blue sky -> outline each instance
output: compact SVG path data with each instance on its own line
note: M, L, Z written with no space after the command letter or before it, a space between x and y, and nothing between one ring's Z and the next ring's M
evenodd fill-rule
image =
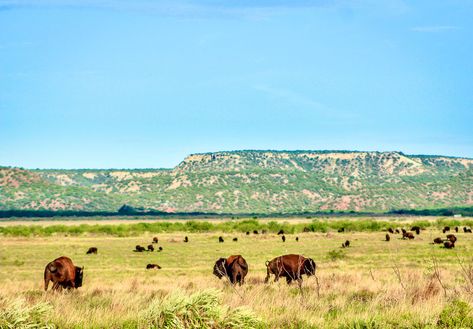
M194 0L154 1L0 0L0 164L33 168L126 168L173 167L189 153L244 149L290 149L397 150L413 154L438 154L473 157L473 1L378 1L244 0L240 1Z

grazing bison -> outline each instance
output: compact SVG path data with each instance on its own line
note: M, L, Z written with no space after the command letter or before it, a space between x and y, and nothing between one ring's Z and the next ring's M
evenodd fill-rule
M389 228L388 231L389 233L394 234L394 230L391 228Z
M160 268L162 267L157 264L147 264L146 269L162 269Z
M299 242L299 237L297 237L295 238L296 242Z
M351 241L347 240L343 243L342 244L342 248L346 248L350 246L350 242Z
M282 242L285 242L286 241L286 237L283 235L281 236Z
M185 236L184 241L185 243L189 242L189 240L187 236Z
M414 235L410 232L407 232L403 233L403 239L410 239L408 240L414 239Z
M253 234L259 234L259 233L256 229L255 231L254 229Z
M147 250L153 252L154 251L154 247L151 243L149 246L148 244Z
M250 235L250 232L248 231L247 230L246 235Z
M439 237L438 237L433 240L434 242L434 244L441 244L443 243L443 239Z
M238 238L236 237L232 239L234 240L232 241L237 242L238 240Z
M219 238L219 243L223 243L224 241L223 237L221 235Z
M137 252L142 252L146 250L145 248L139 245L136 245L135 250L132 251Z
M397 234L401 233L400 232L399 229L396 229L395 232Z
M443 229L443 233L445 233L449 231L450 231L450 227L449 226L445 226Z
M282 229L278 231L277 235L284 235L284 229L283 231Z
M414 231L418 236L420 233L421 228L418 226L413 226L411 229L411 231Z
M457 240L456 236L453 234L449 234L446 236L449 241L455 243Z
M153 239L152 243L153 243L157 244L158 242L158 238L157 237L153 237Z
M68 289L73 288L78 288L82 286L83 278L83 271L84 267L81 268L74 265L70 258L62 256L47 264L44 271L44 290L47 291L50 280L54 283L52 289L56 290L64 288Z
M472 233L472 232L471 228L464 227L464 229L463 227L464 233Z
M97 254L98 250L96 247L90 247L86 253L87 254Z
M403 235L408 232L403 228L401 230Z
M302 275L305 274L308 276L315 275L316 268L316 264L313 259L304 257L303 255L290 254L277 257L270 261L266 262L267 271L267 275L265 279L265 283L268 282L271 274L274 274L275 276L274 282L278 281L280 277L285 277L288 284L290 284L293 280L298 282L299 286L302 284Z
M455 247L455 243L450 241L445 241L444 244L444 248L449 249L451 249Z
M343 227L339 229L338 230L339 233L345 232L345 228Z
M163 249L164 248L160 246L158 249L158 252L161 252Z
M222 258L218 259L215 264L213 270L213 274L220 279L225 276L229 278L230 282L233 284L237 283L240 285L244 284L244 279L248 272L248 265L245 259L240 255L232 255L226 259Z
M457 227L455 227L455 232L458 233L459 232L459 228Z
M387 233L385 237L386 241L388 241L389 243L390 239L390 235L388 234Z

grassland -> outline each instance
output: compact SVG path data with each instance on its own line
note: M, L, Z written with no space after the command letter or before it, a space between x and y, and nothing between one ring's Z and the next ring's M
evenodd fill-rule
M379 230L369 230L355 225L346 233L337 233L336 227L349 221L344 219L334 224L326 220L315 220L327 224L325 231L302 233L302 228L314 224L314 220L300 219L295 224L276 222L292 232L285 243L272 231L267 234L246 235L234 221L205 223L213 225L208 231L197 232L185 224L178 230L163 230L159 233L140 231L117 235L107 230L72 232L59 231L46 234L9 234L5 230L0 237L0 327L17 314L26 314L26 321L63 328L136 328L161 327L167 323L169 328L178 327L179 322L165 322L166 317L174 315L181 320L201 317L202 322L185 322L183 327L229 328L233 327L288 328L469 328L473 326L473 272L472 268L473 234L457 233L459 241L453 251L429 243L437 236L443 236L438 227L448 222L431 219L399 218L395 220L379 220ZM314 277L304 279L302 291L296 285L288 286L283 282L264 284L266 260L286 253L298 253L313 258L318 265L319 287ZM84 286L73 292L44 294L42 278L44 267L50 260L66 254L78 265L85 266ZM246 285L234 287L212 275L212 266L218 257L242 253L250 267ZM412 241L401 240L399 235L393 235L390 243L384 240L386 226L409 228L412 223L424 223L425 230ZM136 244L148 245L154 236L158 236L163 252L132 253ZM145 270L146 263L159 263L161 270ZM99 249L98 255L85 255L86 250L93 245ZM351 241L351 247L343 250L339 245L347 239ZM47 224L23 225L23 227L51 227ZM0 224L1 229L15 227L10 224ZM217 243L220 235L224 237L226 243ZM190 243L183 243L184 235L189 237ZM260 228L272 221L262 221ZM471 218L461 220L469 224ZM238 236L238 242L230 241Z

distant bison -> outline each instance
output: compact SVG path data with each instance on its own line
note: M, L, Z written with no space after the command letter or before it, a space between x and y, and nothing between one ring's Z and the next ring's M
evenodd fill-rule
M154 244L158 243L158 238L157 237L153 237L153 239L152 243L156 243Z
M401 230L403 235L404 234L408 232L406 230L402 228Z
M457 241L457 237L453 234L449 234L446 236L449 241L455 243Z
M438 237L433 240L434 242L434 244L441 244L443 243L443 239L439 237Z
M158 253L159 252L163 251L163 247L160 246L158 249Z
M139 245L136 245L135 248L136 249L132 251L136 252L142 252L146 250L145 248Z
M147 250L153 252L154 251L154 247L151 243L149 246L148 244Z
M417 232L416 233L418 236L420 233L421 228L418 226L414 226L411 228L411 231Z
M236 237L232 239L234 240L232 241L237 242L238 240L238 238Z
M83 273L84 267L81 268L74 265L70 258L63 256L54 260L46 265L44 272L44 290L47 291L48 287L50 281L53 282L52 290L58 290L64 288L68 289L73 288L78 288L82 286L83 278Z
M388 231L389 233L394 234L394 230L391 228L389 228Z
M246 235L250 235L250 232L248 231L247 230Z
M259 233L256 229L255 231L254 229L253 234L259 234Z
M401 233L400 232L399 229L396 229L395 232L397 234Z
M403 233L403 239L408 239L410 240L415 238L413 234L410 232L407 232Z
M443 229L443 233L445 233L449 231L450 231L450 227L449 226L445 226Z
M300 286L302 283L302 275L306 275L308 276L315 275L316 268L316 264L313 259L304 257L303 255L290 254L277 257L271 260L266 262L267 271L267 275L265 279L265 283L268 282L271 274L275 275L274 282L278 281L280 277L285 277L288 284L290 284L293 280L298 282Z
M98 250L96 247L90 247L86 253L87 254L97 254Z
M232 284L239 283L237 284L242 285L246 276L248 272L248 265L245 259L240 255L233 255L225 259L226 258L221 258L217 260L214 266L213 273L216 276L220 279L227 276Z
M455 243L450 241L445 241L444 243L444 247L447 249L451 249L455 247Z
M345 228L343 227L339 229L338 230L339 233L345 232Z
M342 248L346 248L350 246L350 242L351 241L347 240L343 243L342 244Z
M187 242L188 244L189 240L187 236L185 236L184 241L186 244Z
M223 243L224 241L223 237L221 235L218 240L219 240L219 243Z
M284 230L280 229L282 230L279 230L277 234L280 235L284 235Z
M472 232L471 228L464 227L463 229L464 233L472 233Z
M387 234L386 233L385 240L389 242L390 240L390 236L391 235Z
M147 264L146 269L162 269L160 268L162 267L157 264Z
M457 227L455 227L455 232L458 233L459 232L459 228Z
M296 242L299 242L299 237L297 237L295 238Z
M282 242L285 242L286 241L286 237L283 235L281 236Z
M304 233L307 233L311 231L309 227L304 227L303 230Z

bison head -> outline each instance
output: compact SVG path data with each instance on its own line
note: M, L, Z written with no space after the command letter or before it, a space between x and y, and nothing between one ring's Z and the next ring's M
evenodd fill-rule
M76 266L75 269L75 288L78 288L82 286L83 278L83 273L84 267L81 268Z
M225 266L226 259L225 258L221 258L216 261L216 262L213 269L213 274L219 278L220 279L224 276L226 275L226 271Z
M304 260L304 265L303 263L304 269L304 271L307 276L315 275L316 268L316 264L313 259L309 258L308 258Z

